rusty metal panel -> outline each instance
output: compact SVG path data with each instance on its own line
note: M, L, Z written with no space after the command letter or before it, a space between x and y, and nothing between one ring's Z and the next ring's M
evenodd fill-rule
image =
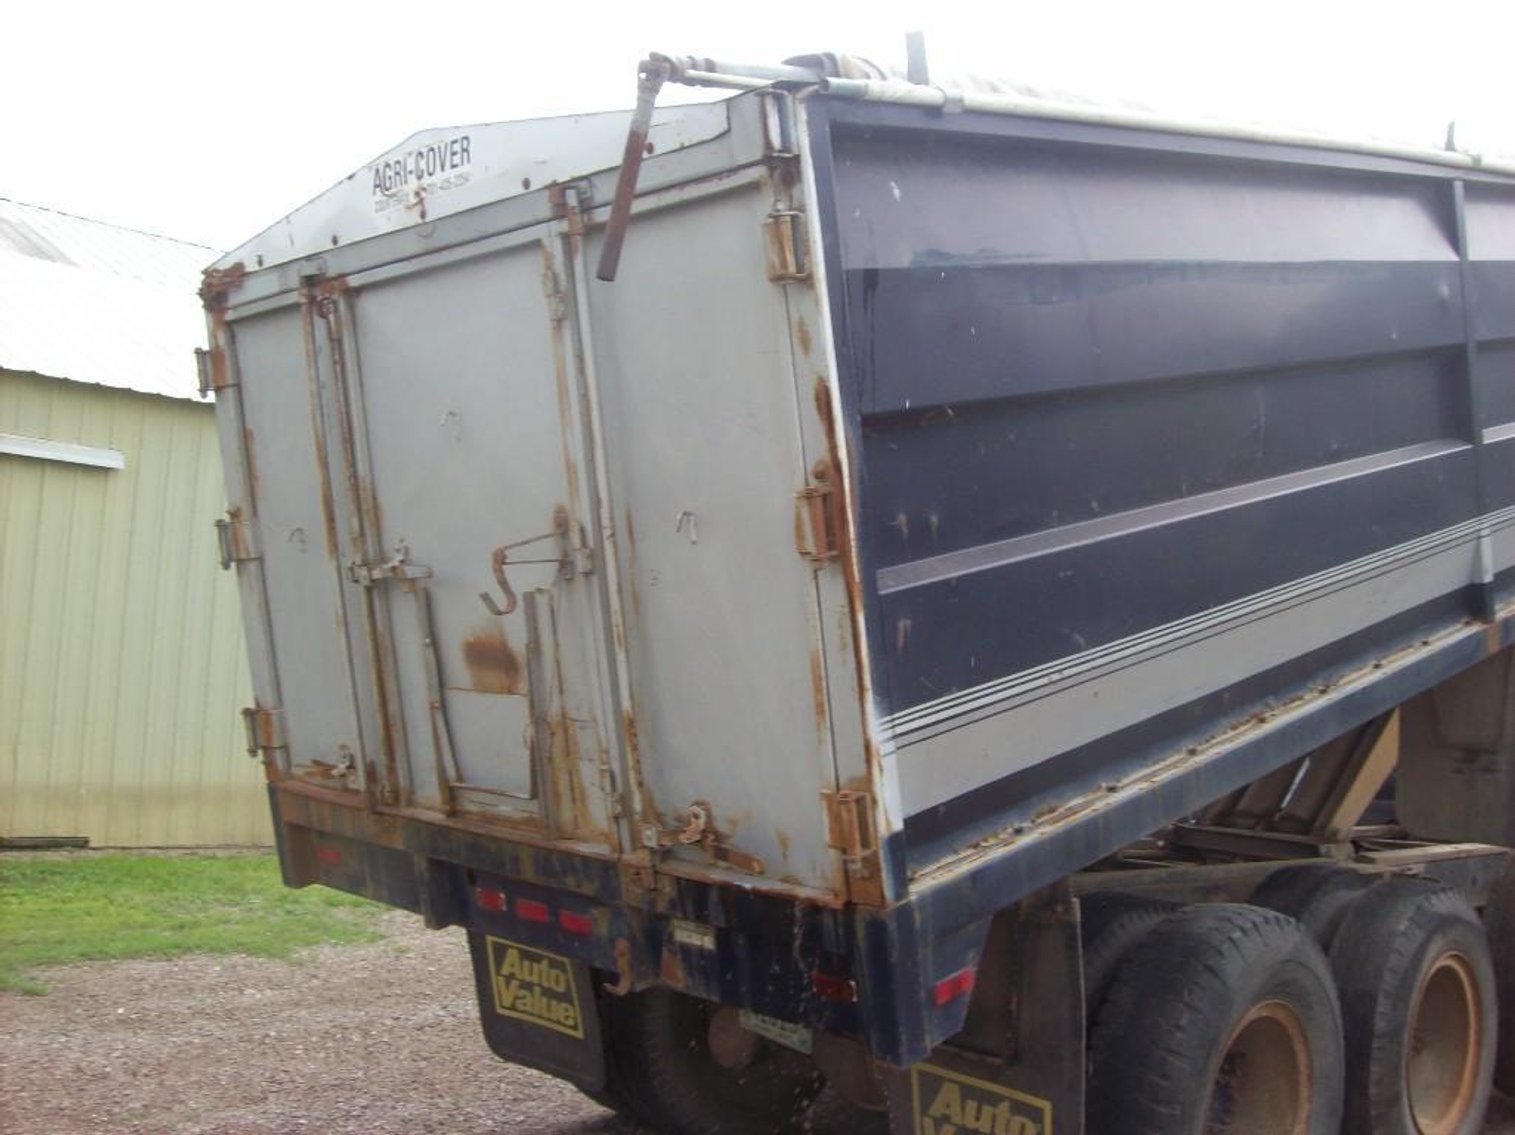
M87 835L96 846L266 844L270 835L261 771L246 755L239 709L248 702L248 679L233 579L218 571L213 517L224 507L211 408L197 403L0 371L0 430L122 451L125 469L88 468L13 456L0 457L0 731L0 833L8 835Z
M226 414L223 435L260 561L231 550L244 584L260 678L260 707L278 709L289 749L272 751L275 770L336 766L343 787L383 785L368 806L396 805L534 840L559 838L626 853L635 879L656 864L678 873L734 872L753 884L826 895L881 889L876 855L837 844L821 794L843 787L868 810L878 798L864 754L865 684L856 677L848 519L839 486L823 327L795 161L764 126L767 105L756 99L721 108L721 134L648 159L620 281L611 289L591 280L608 199L602 175L372 238L343 243L297 265L252 268L229 295ZM291 532L322 532L328 564L303 569L290 553ZM267 460L264 430L278 434L279 462Z
M760 176L730 190L635 214L616 282L592 292L590 330L604 379L607 458L615 491L629 615L627 642L634 695L642 834L670 859L698 862L712 841L736 852L749 869L770 878L831 891L842 889L841 852L829 845L821 792L836 787L836 768L827 711L816 572L838 570L796 550L796 495L810 483L800 413L815 414L809 391L799 406L786 285L769 279L766 225L775 203L775 185ZM679 831L671 842L656 839L654 829Z
M423 582L374 587L380 602L390 603L394 661L416 804L440 807L451 793L460 809L525 819L542 818L564 833L603 839L608 827L608 807L598 791L598 751L615 726L601 705L591 660L557 638L560 623L549 615L536 622L538 656L551 656L552 667L531 666L529 610L544 594L559 599L565 617L594 585L592 553L587 552L571 406L553 337L555 307L540 242L528 240L502 251L433 270L355 282L348 296L359 357L349 361L349 380L361 389L368 467L359 474L374 502L375 544L389 552L402 545L427 574ZM561 777L560 815L542 817L543 781ZM403 610L419 586L427 590L429 617L424 627ZM424 682L420 662L428 651L435 655L436 692ZM433 759L439 742L451 748L453 768Z
M261 589L273 614L267 650L278 667L277 682L259 666L255 693L261 706L284 710L289 767L356 788L358 756L370 751L360 730L353 664L341 631L349 616L342 603L340 582L350 518L333 484L326 411L331 399L327 343L306 324L309 314L295 307L233 324L241 431L235 442L245 453L248 480L246 500L234 500L231 508L249 511L261 555L247 589ZM217 407L224 424L232 414L233 402L225 397ZM251 620L256 607L243 596ZM312 674L330 676L315 683Z

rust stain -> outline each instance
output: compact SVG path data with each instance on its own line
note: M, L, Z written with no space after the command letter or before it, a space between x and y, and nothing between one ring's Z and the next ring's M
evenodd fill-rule
M520 693L524 671L521 659L506 638L502 629L491 626L466 638L462 645L463 659L471 678L472 688L480 692L500 694Z
M824 740L828 724L828 704L823 661L818 647L813 646L810 651L810 667L812 688L813 710L818 732Z
M780 851L781 859L787 862L790 854L791 838L785 830L780 828L775 828L775 837Z
M609 843L610 833L599 824L594 813L593 798L583 776L582 753L578 724L567 713L551 717L548 722L549 745L548 768L552 781L554 826L565 822L574 838Z
M841 475L840 447L842 443L832 410L830 394L824 376L817 376L813 391L815 407L826 437L830 466L835 475L832 497L838 534L839 562L853 625L859 627L864 611L860 576L854 552L854 535L851 511L847 504L852 495L850 486ZM860 715L865 724L862 733L868 779L883 782L882 758L871 732L867 727L866 684L864 679L868 672L860 634L851 635Z
M683 990L687 985L687 979L681 959L676 951L666 945L662 953L660 968L660 974L664 982L674 989Z
M551 244L543 240L541 247L543 293L549 308L549 317L553 325L550 337L562 442L569 499L579 501L578 467L572 455L576 449L573 390L564 338L567 321L565 305L567 301L563 293Z
M631 788L635 798L634 805L641 820L663 827L661 813L644 777L638 728L635 716L630 710L622 710L622 735L627 755Z
M812 350L812 339L810 330L807 322L803 316L797 316L795 329L798 342L802 352L808 356Z
M245 263L239 261L223 269L217 268L207 269L203 274L199 295L205 310L215 316L222 316L229 304L230 292L240 286L246 275Z
M244 444L249 482L252 489L253 500L257 499L259 477L256 456L256 435L251 427L245 427L244 432Z
M633 615L639 619L641 614L638 582L636 532L632 514L628 504L624 513L629 563L629 580Z

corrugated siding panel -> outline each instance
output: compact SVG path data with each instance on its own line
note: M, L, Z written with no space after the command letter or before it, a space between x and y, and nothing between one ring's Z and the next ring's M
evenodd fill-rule
M218 570L212 521L225 507L211 406L0 371L0 431L117 449L125 453L126 470L117 471L0 455L0 835L85 835L100 846L267 844L271 836L260 767L246 756L238 710L251 701L234 579Z

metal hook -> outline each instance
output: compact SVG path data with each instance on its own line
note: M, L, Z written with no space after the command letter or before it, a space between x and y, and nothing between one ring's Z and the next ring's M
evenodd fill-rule
M494 549L491 555L491 568L495 579L504 596L505 602L502 608L488 592L480 592L479 596L485 607L495 616L502 617L513 612L518 604L518 599L505 574L509 550L508 546L503 545Z

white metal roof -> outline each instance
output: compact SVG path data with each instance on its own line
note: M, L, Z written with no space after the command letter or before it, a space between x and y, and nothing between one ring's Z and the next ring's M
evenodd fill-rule
M0 368L178 398L198 396L193 350L204 345L204 317L196 294L202 269L216 256L216 250L0 198Z

